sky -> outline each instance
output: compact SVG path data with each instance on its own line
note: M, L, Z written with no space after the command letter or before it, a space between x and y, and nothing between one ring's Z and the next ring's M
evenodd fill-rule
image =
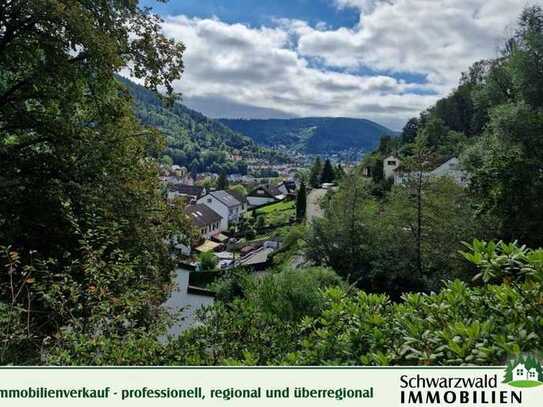
M400 129L410 117L414 117L451 91L458 83L461 73L478 60L496 57L503 42L514 30L517 19L526 4L543 4L542 0L171 0L165 4L151 0L142 0L142 5L149 6L163 18L162 28L165 35L183 42L187 48L184 56L185 70L182 79L175 84L175 90L183 94L183 103L213 118L274 118L322 116L367 118L396 130Z

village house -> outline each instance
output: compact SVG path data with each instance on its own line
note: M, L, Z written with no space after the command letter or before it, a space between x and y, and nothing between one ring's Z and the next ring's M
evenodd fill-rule
M432 171L422 173L423 177L427 178L434 177L447 177L453 180L457 184L462 187L467 187L469 180L469 174L461 168L460 162L457 157L452 157L444 162ZM395 185L401 185L408 181L412 173L402 172L401 161L393 157L388 157L384 162L385 179L393 179Z
M296 182L292 179L282 181L277 187L282 194L286 195L293 194L296 192L297 188Z
M468 180L468 175L461 167L458 158L453 157L435 169L430 173L431 176L440 177L448 177L452 179L459 185L464 187L467 186Z
M387 180L394 179L395 175L396 175L396 171L400 166L401 160L394 156L390 156L386 158L385 159L383 163L383 170L384 178Z
M220 215L206 205L200 204L196 204L192 205L188 205L185 209L185 212L189 218L199 237L205 239L209 239L218 234L225 229L221 229L221 223L222 219Z
M234 190L231 190L227 192L238 200L241 204L242 206L241 208L242 214L246 213L247 210L249 205L247 199L247 197L245 195Z
M189 203L196 203L202 196L206 195L207 191L205 187L193 185L179 184L168 184L168 199L172 199L180 197L186 198Z
M221 230L226 231L233 224L237 224L244 212L242 203L231 194L225 191L212 191L198 200L198 203L205 205L221 216Z
M286 199L287 194L282 191L279 187L271 186L267 186L261 185L254 189L248 194L247 199L248 202L251 207L257 207L269 204L269 203L276 202Z

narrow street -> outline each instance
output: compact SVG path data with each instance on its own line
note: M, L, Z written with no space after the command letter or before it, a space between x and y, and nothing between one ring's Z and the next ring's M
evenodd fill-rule
M309 223L316 218L323 216L323 212L320 206L320 202L325 195L328 190L319 188L320 189L313 189L308 195L307 202L306 219L308 223Z

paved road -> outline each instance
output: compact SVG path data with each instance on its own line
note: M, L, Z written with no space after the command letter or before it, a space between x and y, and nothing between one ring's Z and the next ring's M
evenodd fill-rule
M323 212L320 206L320 201L326 195L327 190L323 189L314 189L310 191L307 199L307 203L306 218L307 222L311 222L315 218L323 216Z

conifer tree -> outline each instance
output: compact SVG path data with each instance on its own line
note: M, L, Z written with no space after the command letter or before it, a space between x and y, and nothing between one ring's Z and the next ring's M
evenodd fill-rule
M320 178L321 183L330 183L334 182L335 178L335 175L334 170L331 163L329 159L327 159L322 170Z
M310 177L309 181L312 188L318 188L320 185L320 179L322 171L322 163L320 159L320 157L317 157L311 169L310 173Z
M297 195L296 206L296 216L298 220L302 220L305 218L306 212L307 200L306 191L306 187L304 182L302 182L300 186L300 188Z

